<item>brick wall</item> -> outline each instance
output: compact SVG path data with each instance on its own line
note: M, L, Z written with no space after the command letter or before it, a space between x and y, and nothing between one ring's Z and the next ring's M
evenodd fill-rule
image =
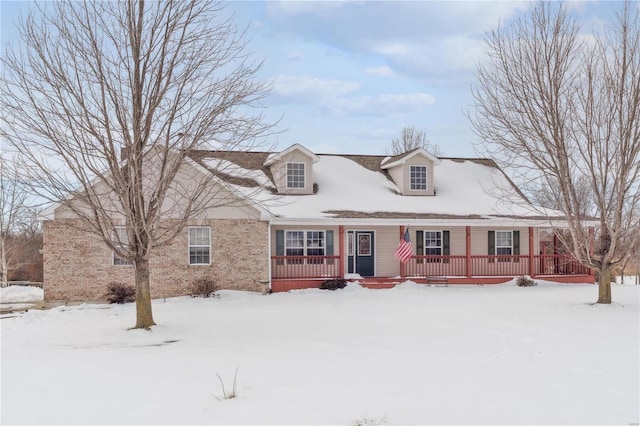
M188 252L188 232L186 227L169 245L156 249L150 259L150 285L152 298L170 297L186 295L192 282L200 278L210 278L222 288L255 291L261 291L260 280L269 280L268 265L268 223L255 220L207 220L194 222L191 226L211 226L211 265L189 265ZM69 220L44 221L43 253L44 257L44 288L46 301L104 301L107 285L113 281L134 285L134 271L132 266L113 266L112 253L97 237L73 227L74 221Z

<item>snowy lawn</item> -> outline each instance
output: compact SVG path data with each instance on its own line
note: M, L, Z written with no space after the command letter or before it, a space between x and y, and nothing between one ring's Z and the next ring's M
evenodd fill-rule
M246 292L222 291L219 298L199 299L185 297L154 301L154 316L159 325L150 331L126 329L135 323L135 304L67 306L42 311L34 310L1 320L1 424L565 424L631 424L639 422L639 302L640 286L614 285L612 306L591 305L597 299L597 286L542 284L524 289L514 285L429 287L407 283L390 290L367 290L353 284L340 291L303 290L266 296ZM224 400L218 373L230 393L237 367L237 398Z
M42 288L27 286L17 286L13 285L8 287L0 288L0 308L3 310L17 310L31 308L44 303L44 292Z

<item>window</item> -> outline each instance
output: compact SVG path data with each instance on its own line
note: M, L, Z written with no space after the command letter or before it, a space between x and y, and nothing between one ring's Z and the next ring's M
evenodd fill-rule
M287 163L287 188L305 188L305 163Z
M127 232L126 227L115 227L115 241L117 246L122 248L128 244L128 236ZM132 262L128 260L123 259L117 256L114 250L113 255L113 265L118 266L131 266Z
M495 253L497 255L509 255L513 254L512 231L496 231L495 236L496 240Z
M285 242L285 256L325 256L325 231L286 231ZM288 263L293 264L300 264L304 262L304 259L289 259ZM322 263L324 259L307 259L308 263Z
M359 233L358 238L357 256L371 256L371 233Z
M425 239L424 248L424 254L428 256L442 256L442 231L424 231L424 241ZM437 261L440 259L430 259L430 261Z
M450 247L450 231L448 230L437 231L433 230L416 230L416 254L418 257L415 262L419 264L425 261L438 263L440 262L449 263ZM421 256L434 256L430 258L424 258Z
M410 166L410 180L411 190L427 190L427 170L426 166Z
M513 235L512 231L495 231L495 255L506 255L497 258L498 262L509 262L513 259L508 255L513 255Z
M210 239L210 227L189 227L189 265L210 265L210 254L211 250Z

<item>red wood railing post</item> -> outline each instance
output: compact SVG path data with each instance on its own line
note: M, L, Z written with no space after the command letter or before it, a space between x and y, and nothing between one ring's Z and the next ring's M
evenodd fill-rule
M529 227L529 275L532 277L536 276L535 275L534 258L534 232L533 227Z
M405 278L405 265L403 262L399 262L400 264L400 278L403 279ZM404 237L404 233L405 231L404 226L401 225L400 228L399 239L405 238Z
M340 278L344 278L345 256L345 246L344 229L344 225L339 225L339 272Z
M466 262L465 268L467 277L471 277L472 275L471 264L472 266L471 251L471 230L470 226L466 226Z

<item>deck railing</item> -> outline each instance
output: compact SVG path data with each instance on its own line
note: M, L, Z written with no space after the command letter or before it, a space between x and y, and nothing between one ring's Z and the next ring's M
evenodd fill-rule
M524 255L473 255L468 258L464 255L446 256L412 256L404 266L405 277L441 276L510 277L522 275L589 275L591 269L582 265L569 255L557 254L553 255L536 255L532 256ZM272 279L321 278L340 278L340 256L271 256Z
M486 255L484 256L471 256L471 276L508 276L529 275L529 256L523 255Z
M271 256L271 270L272 278L279 279L306 278L335 278L340 277L340 256L332 255L334 256Z
M536 270L534 275L587 275L591 272L590 268L581 264L573 257L569 255L557 254L553 255L534 255L534 262Z
M405 277L440 276L454 276L465 275L466 267L466 256L436 256L431 255L427 256L412 256L405 265Z

